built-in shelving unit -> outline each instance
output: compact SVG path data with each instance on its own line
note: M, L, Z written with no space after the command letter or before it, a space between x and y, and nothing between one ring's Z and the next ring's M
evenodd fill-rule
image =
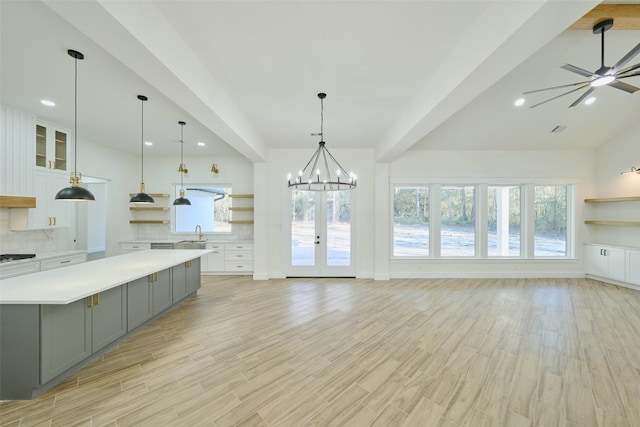
M245 213L246 212L253 212L254 210L253 206L247 206L248 200L252 200L255 196L252 194L229 194L229 196L232 200L232 204L234 199L243 200L243 201L241 206L232 206L228 209L233 212ZM244 225L249 224L253 224L255 220L246 218L247 219L231 219L228 224L242 224Z
M156 200L157 205L138 205L132 204L129 208L130 211L137 212L167 212L171 209L166 204L166 200L170 199L170 195L165 193L150 193L149 195ZM169 219L152 213L153 217L131 219L129 224L166 224L170 223ZM130 193L129 196L133 196L135 194Z
M584 223L590 225L620 226L640 226L640 221L609 220L585 220ZM640 196L634 196L630 197L601 198L584 199L584 203L600 203L623 202L640 202Z

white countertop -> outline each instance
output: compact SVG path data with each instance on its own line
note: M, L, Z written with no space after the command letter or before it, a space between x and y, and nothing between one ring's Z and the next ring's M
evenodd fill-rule
M15 265L21 263L25 263L44 260L54 258L60 257L64 257L70 255L80 254L84 254L87 252L83 250L69 250L65 251L54 252L44 253L36 253L36 257L18 260L14 260L9 262L0 263L0 269L4 266L8 266Z
M206 249L202 250L185 249L181 250L148 250L130 253L73 265L57 269L38 272L6 279L0 280L0 304L66 304L129 282L145 276L202 256L213 251Z

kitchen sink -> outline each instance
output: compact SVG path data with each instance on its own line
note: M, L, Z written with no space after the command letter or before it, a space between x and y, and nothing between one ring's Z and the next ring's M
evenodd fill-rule
M174 249L205 249L206 245L206 241L204 240L184 240L173 244Z

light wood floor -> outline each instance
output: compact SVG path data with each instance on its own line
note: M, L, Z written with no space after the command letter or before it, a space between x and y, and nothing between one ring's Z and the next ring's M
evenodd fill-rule
M3 402L0 406L0 425L104 426L180 426L203 425L228 426L516 426L640 426L640 292L584 279L470 280L394 280L387 282L346 279L302 279L251 281L249 277L207 277L198 296L149 326L34 401Z

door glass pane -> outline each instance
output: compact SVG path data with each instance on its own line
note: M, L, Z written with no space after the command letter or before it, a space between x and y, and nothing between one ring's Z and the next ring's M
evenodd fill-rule
M46 128L40 125L36 125L36 166L42 167L46 167Z
M509 256L516 257L520 256L520 208L521 204L520 199L520 186L489 186L488 189L488 255L505 257Z
M394 187L394 193L393 256L429 256L429 187Z
M350 228L350 201L351 191L330 191L322 194L326 197L327 240L326 251L327 266L349 266L351 262L350 245L351 241Z
M54 165L55 169L60 170L66 170L67 166L67 135L64 133L56 130L55 135L55 161Z
M534 256L566 256L567 246L567 186L562 185L558 186L536 186L534 207L535 211L534 250Z
M316 212L315 199L315 192L300 191L292 190L291 235L291 266L311 266L315 265L316 236L315 231L315 216Z
M441 189L441 256L475 256L475 186L443 186Z

